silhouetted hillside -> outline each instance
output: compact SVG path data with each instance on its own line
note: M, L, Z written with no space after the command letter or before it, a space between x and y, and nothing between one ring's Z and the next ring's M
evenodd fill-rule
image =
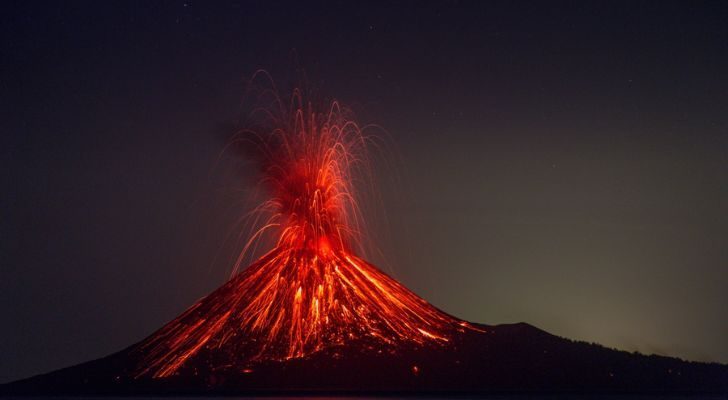
M486 332L467 331L454 337L448 346L413 346L398 350L385 349L363 340L324 350L306 358L279 362L261 362L239 371L220 368L213 352L209 352L167 379L130 378L138 360L132 355L134 346L108 357L2 386L2 394L220 394L261 393L345 393L349 392L392 393L434 392L449 393L526 392L657 393L728 393L728 365L687 362L674 358L644 355L609 349L601 346L557 337L527 324L493 326L475 325Z

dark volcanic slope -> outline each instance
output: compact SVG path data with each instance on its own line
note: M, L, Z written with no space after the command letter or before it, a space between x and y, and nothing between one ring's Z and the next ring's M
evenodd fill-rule
M248 369L235 372L216 372L207 365L216 365L213 357L179 372L178 376L162 379L127 379L137 362L128 349L105 358L2 386L0 394L202 394L206 393L337 392L361 391L376 392L497 392L508 391L630 392L641 393L650 392L728 393L728 365L685 362L674 358L634 354L556 337L527 324L481 326L487 333L468 331L453 339L451 346L411 347L392 351L361 341L318 353L307 358L253 365Z

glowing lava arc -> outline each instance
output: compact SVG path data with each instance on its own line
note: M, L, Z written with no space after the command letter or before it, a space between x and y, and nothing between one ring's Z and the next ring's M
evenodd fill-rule
M301 92L295 91L290 107L281 107L275 112L259 110L262 122L242 133L241 137L254 143L262 161L263 183L272 197L257 209L266 215L265 222L249 242L253 244L264 232L277 234L277 243L274 248L218 289L141 343L138 349L142 361L136 376L167 377L184 372L187 362L199 357L214 370L232 368L241 372L257 361L283 360L304 357L327 347L343 345L360 339L395 349L400 344L446 343L454 332L469 328L468 324L440 311L367 262L353 254L362 224L352 183L357 170L364 163L367 138L335 101L325 113L318 113L309 105L303 105Z

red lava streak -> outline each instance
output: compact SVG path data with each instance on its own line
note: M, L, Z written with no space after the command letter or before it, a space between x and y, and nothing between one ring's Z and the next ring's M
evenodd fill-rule
M213 368L233 368L244 373L250 372L249 366L256 361L284 360L306 356L330 346L343 345L350 341L362 339L394 348L403 343L419 345L447 343L452 332L469 328L468 324L438 310L371 264L355 255L362 224L353 183L366 162L367 138L335 101L321 113L302 101L301 92L295 91L289 106L283 107L279 100L271 112L268 108L257 111L264 121L240 134L239 139L253 143L262 162L263 184L270 196L257 210L258 220L265 221L254 234L246 248L253 245L264 234L276 234L277 241L273 249L236 275L223 286L197 303L142 343L142 363L136 376L167 377L178 373L190 359L206 354L206 359L220 360Z

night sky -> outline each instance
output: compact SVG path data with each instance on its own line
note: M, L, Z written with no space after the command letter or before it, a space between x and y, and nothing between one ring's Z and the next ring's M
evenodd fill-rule
M244 212L251 181L219 159L228 133L242 117L246 81L259 67L269 71L281 89L290 90L305 70L306 84L322 97L339 99L355 111L360 122L380 124L392 147L377 178L388 222L379 214L372 218L380 254L372 260L434 305L460 318L490 324L525 321L558 335L627 350L672 355L693 360L728 361L728 2L463 2L372 4L368 2L255 2L204 4L192 0L172 2L5 3L0 10L0 185L0 383L103 356L139 341L224 282L230 271L235 221Z

